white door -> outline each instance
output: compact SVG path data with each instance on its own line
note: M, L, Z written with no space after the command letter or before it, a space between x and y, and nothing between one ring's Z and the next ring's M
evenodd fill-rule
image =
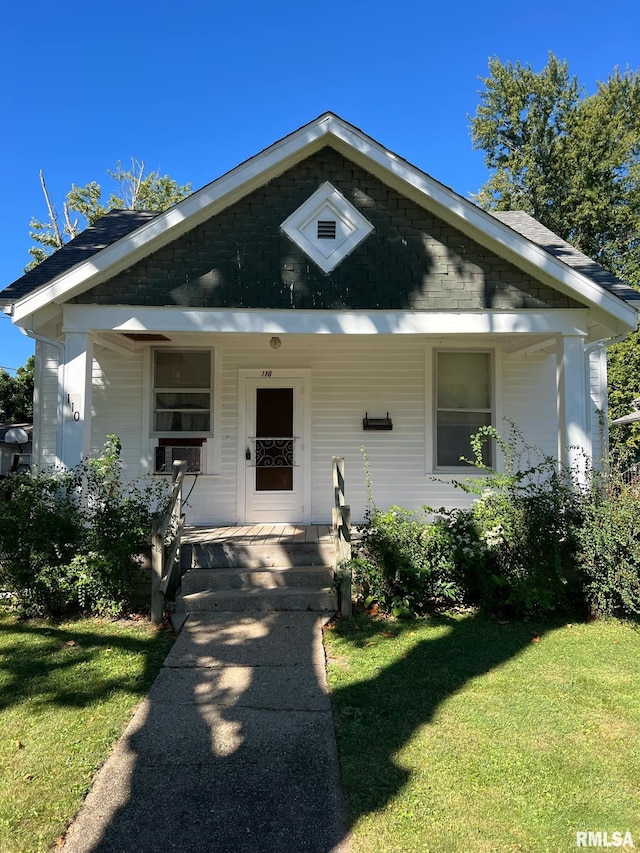
M245 409L244 428L241 434L244 477L244 523L283 523L304 522L308 517L309 509L305 486L305 459L307 451L305 405L305 379L299 375L288 375L284 372L264 370L259 376L249 375L245 377Z

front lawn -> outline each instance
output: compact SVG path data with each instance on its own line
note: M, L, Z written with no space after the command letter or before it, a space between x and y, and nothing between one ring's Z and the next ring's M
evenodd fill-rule
M336 711L340 758L352 829L354 853L453 853L457 851L518 851L536 853L576 850L576 832L607 832L611 842L614 832L631 832L636 848L640 845L640 629L615 621L567 624L498 621L477 615L461 615L403 622L361 616L325 631L330 689Z
M104 761L127 722L135 705L143 698L168 653L173 638L166 632L151 627L147 621L112 621L92 619L56 623L37 620L23 622L6 613L0 612L0 852L5 853L33 853L50 850L80 806L96 768Z

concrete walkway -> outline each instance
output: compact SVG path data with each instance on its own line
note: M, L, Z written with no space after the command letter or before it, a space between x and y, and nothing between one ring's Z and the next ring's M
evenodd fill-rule
M184 853L234 853L265 851L328 853L348 850L332 714L327 691L321 629L327 617L316 613L275 612L263 614L191 614L155 682L98 776L83 806L70 829L63 849L68 853L158 853L175 850Z

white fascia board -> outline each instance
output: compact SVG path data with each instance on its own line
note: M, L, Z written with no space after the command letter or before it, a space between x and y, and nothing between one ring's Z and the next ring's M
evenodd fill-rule
M538 275L548 276L550 282L591 305L599 307L630 328L636 328L636 309L557 259L472 203L391 152L353 126L329 113L304 126L243 163L143 226L95 255L91 260L81 264L14 304L14 317L18 319L52 301L63 301L113 275L226 207L329 142L339 151L423 206L432 210L455 227L504 257Z
M94 331L188 333L319 334L354 335L427 334L431 335L508 334L566 334L587 337L587 309L566 309L543 312L535 309L509 312L491 311L481 312L327 311L307 310L257 311L182 309L160 307L120 306L107 307L70 305L64 307L63 332Z

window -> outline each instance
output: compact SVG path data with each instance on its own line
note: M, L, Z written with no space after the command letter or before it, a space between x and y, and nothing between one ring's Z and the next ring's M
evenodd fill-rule
M470 438L481 426L492 424L492 361L490 352L438 352L436 359L436 466L441 467L460 467L465 465L461 458L471 458ZM493 451L491 441L484 444L483 461L488 465L493 465Z
M155 433L173 434L211 433L211 353L207 350L172 350L154 350L153 428Z

